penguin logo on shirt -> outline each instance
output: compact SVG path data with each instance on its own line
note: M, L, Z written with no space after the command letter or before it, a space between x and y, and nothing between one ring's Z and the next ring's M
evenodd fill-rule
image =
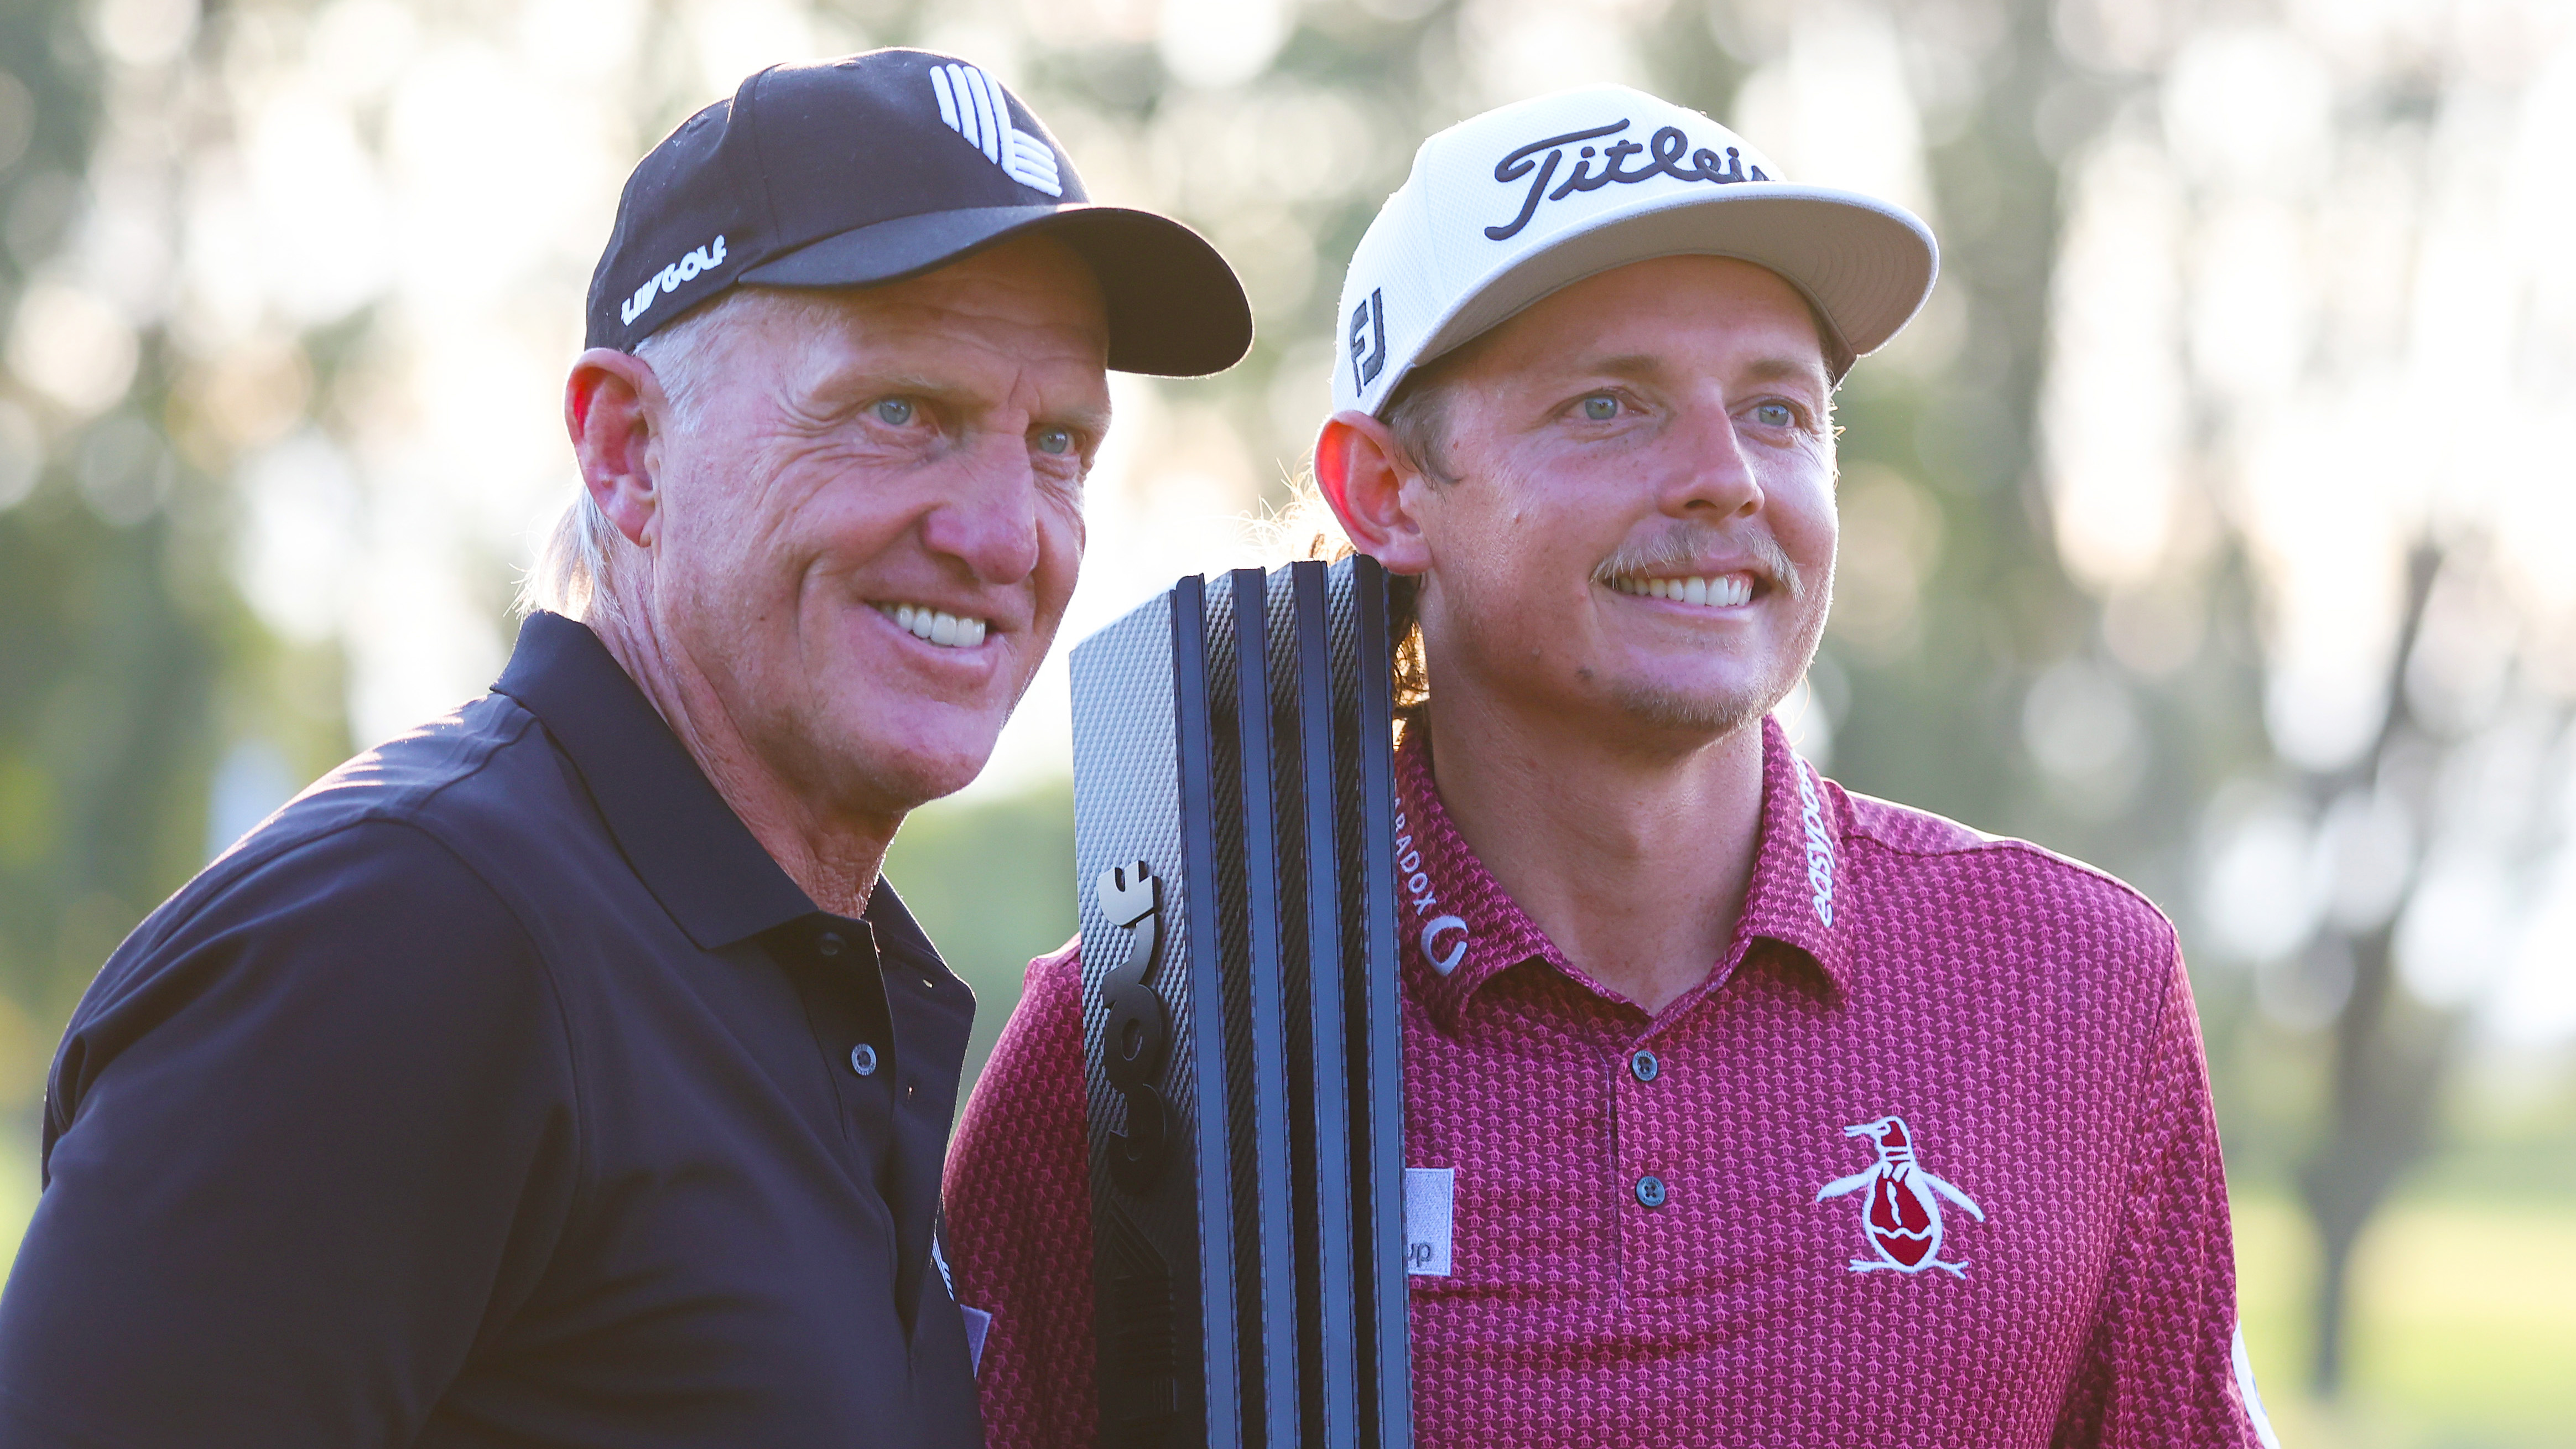
M1875 1164L1861 1172L1829 1182L1818 1191L1816 1202L1865 1190L1863 1232L1877 1258L1852 1260L1848 1267L1854 1274L1888 1269L1913 1275L1934 1267L1964 1279L1968 1262L1940 1259L1945 1227L1940 1201L1944 1196L1982 1223L1984 1211L1958 1187L1924 1169L1919 1162L1914 1135L1902 1117L1891 1115L1843 1128L1845 1137L1871 1137L1878 1155Z

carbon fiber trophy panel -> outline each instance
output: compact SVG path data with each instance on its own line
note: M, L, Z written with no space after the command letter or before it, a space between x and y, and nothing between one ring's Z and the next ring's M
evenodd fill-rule
M1393 649L1385 577L1375 560L1356 555L1334 565L1327 595L1327 631L1332 660L1335 834L1340 855L1342 951L1345 987L1355 1220L1355 1275L1365 1310L1356 1314L1362 1444L1396 1447L1412 1443L1409 1359L1409 1293L1402 1193L1404 1167L1399 954L1393 816Z
M1335 832L1331 660L1327 637L1326 568L1321 562L1301 562L1270 574L1268 592L1276 795L1278 799L1284 933L1290 941L1282 977L1290 1005L1289 1042L1293 1078L1313 1085L1289 1098L1300 1261L1299 1333L1306 1342L1340 1346L1355 1341L1352 1191L1338 874ZM1307 1355L1300 1387L1303 1444L1345 1449L1357 1436L1356 1361L1346 1352Z
M1167 596L1133 612L1072 651L1070 667L1076 717L1087 722L1074 736L1077 801L1076 868L1084 979L1084 1023L1093 1170L1097 1313L1104 1436L1139 1444L1164 1442L1175 1426L1206 1417L1202 1372L1197 1139L1200 1076L1190 1008L1191 902L1183 850L1171 599Z
M1390 682L1382 574L1366 559L1184 581L1074 651L1078 878L1081 882L1103 1444L1381 1449L1410 1443L1395 977Z
M1216 746L1209 672L1211 620L1201 577L1181 578L1170 594L1182 840L1187 879L1199 882L1199 928L1188 932L1189 1018L1201 1076L1219 1089L1202 1095L1196 1134L1198 1181L1197 1249L1201 1272L1202 1373L1205 1443L1230 1449L1242 1443L1240 1389L1241 1340L1234 1328L1237 1313L1236 1220L1231 1124L1248 1109L1236 1100L1230 1084L1242 1074L1229 1068L1223 932L1210 917L1210 904L1226 894L1210 886L1229 867L1240 880L1240 849L1220 850ZM1226 818L1239 841L1239 804ZM1239 888L1234 914L1241 919Z
M1224 1429L1245 1444L1262 1444L1266 1430L1263 1289L1258 1248L1263 1210L1255 1115L1259 1095L1251 1066L1253 1029L1250 904L1253 893L1247 862L1235 597L1229 578L1202 586L1203 651L1195 664L1207 687L1203 740L1184 743L1207 756L1206 780L1185 780L1184 818L1194 824L1202 811L1213 842L1200 899L1214 902L1217 1022L1225 1111L1223 1153L1207 1160L1225 1169L1203 1168L1203 1178L1223 1184L1229 1213L1219 1222L1211 1201L1200 1222L1228 1232L1232 1253L1227 1317L1208 1334L1212 1345L1221 1336L1234 1358L1236 1420Z
M1250 1136L1252 1149L1251 1215L1248 1270L1237 1278L1246 1326L1257 1330L1258 1351L1247 1348L1243 1376L1249 1439L1269 1449L1298 1442L1297 1252L1294 1231L1294 1183L1288 1132L1289 1095L1281 856L1270 682L1275 672L1267 627L1267 580L1260 570L1238 569L1228 575L1234 632L1235 722L1240 775L1247 931L1243 970L1249 1009ZM1210 655L1212 676L1221 661Z

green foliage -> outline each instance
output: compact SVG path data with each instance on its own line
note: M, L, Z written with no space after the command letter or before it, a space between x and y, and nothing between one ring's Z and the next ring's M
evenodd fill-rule
M938 802L913 814L890 848L885 873L949 965L974 990L978 1005L963 1081L971 1087L1018 998L1029 961L1064 945L1076 932L1073 807L1069 782L970 805Z
M218 625L188 587L190 539L166 511L115 525L82 498L176 485L157 441L134 450L105 446L121 436L152 439L147 411L57 431L57 446L42 461L32 497L0 514L0 993L39 1023L56 1024L100 960L149 905L200 863L206 720L221 648ZM0 263L0 317L12 312L33 268L57 243L99 119L98 77L67 3L51 0L0 15L0 68L34 100L32 133L22 154L0 177L0 210L7 246ZM42 1054L0 1051L0 1102L25 1104L39 1088ZM148 360L136 392L147 408L156 383Z
M231 740L250 733L280 741L308 777L346 752L334 662L281 649L247 614L227 573L228 499L222 479L170 443L175 354L157 326L140 335L138 369L123 404L92 420L66 414L0 383L0 401L34 422L42 450L31 494L0 512L0 1105L26 1105L38 1092L51 1038L101 963L138 919L205 862L209 776ZM33 272L64 242L101 117L100 73L68 0L45 0L0 11L0 71L34 100L29 144L0 177L0 322L11 315Z

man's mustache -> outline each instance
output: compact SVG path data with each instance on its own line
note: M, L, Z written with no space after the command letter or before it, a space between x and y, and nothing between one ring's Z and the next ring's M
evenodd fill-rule
M1594 569L1593 580L1606 586L1618 578L1689 567L1717 555L1750 554L1756 573L1766 577L1793 601L1803 598L1806 590L1800 572L1776 540L1766 532L1748 532L1736 537L1705 524L1677 523L1650 539L1626 544Z

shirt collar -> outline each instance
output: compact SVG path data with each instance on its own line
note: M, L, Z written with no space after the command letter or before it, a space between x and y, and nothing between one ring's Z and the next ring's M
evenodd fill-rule
M870 927L872 940L881 955L892 956L922 972L950 979L954 974L901 900L890 880L880 873L862 917Z
M495 688L534 712L580 774L616 841L637 874L696 945L712 951L817 911L815 904L781 869L717 791L670 728L592 630L558 614L538 612L524 622L512 658ZM868 912L872 925L917 940L920 935L897 903L888 920L878 921L877 900L893 901L882 885Z
M1499 973L1535 957L1575 975L1551 941L1495 881L1460 836L1440 800L1432 774L1426 728L1408 727L1396 755L1397 814L1395 821L1401 947L1406 983L1444 1031L1454 1032L1468 1000Z
M1764 790L1756 857L1729 964L1739 960L1747 941L1764 938L1786 944L1813 960L1840 995L1848 990L1847 947L1850 923L1841 921L1841 867L1850 806L1842 791L1796 754L1775 718L1763 718Z
M1402 951L1407 986L1444 1031L1454 1032L1470 998L1501 972L1531 959L1541 960L1579 981L1589 983L1491 876L1460 836L1438 797L1425 731L1409 729L1396 757L1397 835ZM1837 928L1836 884L1847 805L1840 791L1795 755L1777 722L1763 720L1763 799L1755 863L1732 946L1711 976L1711 990L1733 973L1754 940L1775 940L1813 961L1840 997L1849 988L1844 955L1848 925Z

